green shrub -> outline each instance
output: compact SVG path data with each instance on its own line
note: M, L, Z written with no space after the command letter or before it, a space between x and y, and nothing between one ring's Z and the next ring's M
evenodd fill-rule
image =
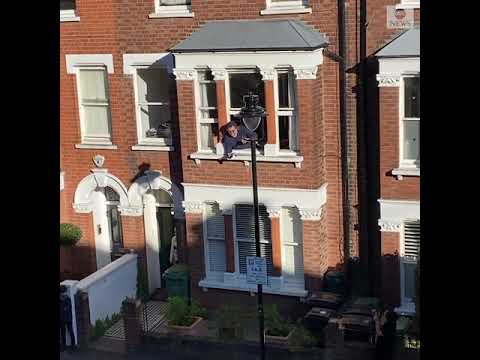
M292 350L308 347L314 347L317 343L316 339L310 331L304 327L299 325L294 328L292 333L289 339L289 345Z
M80 239L82 235L82 232L80 228L72 224L68 223L61 223L60 226L60 245L63 246L72 246L76 244Z
M203 318L207 318L207 312L206 308L202 307L201 306L195 299L192 299L190 308L190 312L192 316L202 317Z
M264 307L264 311L265 327L268 335L275 336L287 337L291 330L292 330L292 326L289 322L282 318L278 311L276 304L272 304Z
M247 311L243 308L238 305L232 304L228 304L223 306L218 310L216 318L217 326L219 330L219 337L228 340L235 338L241 338L247 325L248 320L253 318L253 314Z
M113 313L110 319L108 315L104 320L98 319L96 321L94 326L92 327L90 337L93 341L103 336L108 329L121 319L121 315L117 313Z
M194 321L191 310L186 301L181 297L176 296L174 297L167 298L168 302L167 313L166 315L169 325L186 326L190 326Z

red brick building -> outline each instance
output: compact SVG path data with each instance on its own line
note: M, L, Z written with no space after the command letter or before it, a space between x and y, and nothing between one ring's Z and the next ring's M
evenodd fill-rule
M346 74L346 100L342 109L341 66L337 55L342 53L338 2L333 0L178 1L174 0L110 1L77 0L60 2L61 42L61 222L71 222L81 227L84 236L73 250L71 262L62 257L61 270L74 277L81 277L104 266L126 249L136 249L142 256L150 293L162 286L161 275L169 263L171 238L175 235L180 259L191 267L193 295L206 304L219 302L222 298L243 296L247 302L252 288L245 280L245 257L253 254L252 221L251 159L249 151L237 150L233 159L220 162L219 130L240 110L242 96L250 90L257 93L268 114L261 129L266 145L257 155L262 251L267 260L269 283L263 290L281 302L295 303L310 290L321 289L325 270L343 267L350 257L371 258L375 255L362 233L368 231L368 219L361 221L361 192L369 158L359 162L359 135L366 136L357 127L357 73ZM357 42L361 1L346 1L345 32L346 67L355 66L362 58ZM390 177L385 181L394 183L381 199L412 199L416 184L408 185L412 192L397 196L396 190L411 180L404 174L406 180L398 181ZM376 33L369 55L390 40L388 31ZM395 114L387 101L394 102L395 93L384 96L380 87L380 103L385 104L386 116ZM385 1L367 1L367 6L386 14ZM387 254L400 240L384 238L382 250ZM385 150L391 147L390 161L395 157L387 127ZM369 26L378 27L376 15Z

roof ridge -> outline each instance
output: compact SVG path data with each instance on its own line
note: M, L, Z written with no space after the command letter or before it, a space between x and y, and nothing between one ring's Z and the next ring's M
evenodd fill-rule
M288 23L304 41L304 42L310 46L313 46L308 40L304 38L300 32L298 30L294 24L297 25L297 24L296 20L294 20L288 19Z

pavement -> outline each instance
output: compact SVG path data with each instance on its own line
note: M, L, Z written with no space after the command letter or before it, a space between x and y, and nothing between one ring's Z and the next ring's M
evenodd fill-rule
M127 354L108 352L91 349L84 351L79 351L71 352L67 351L60 353L60 360L157 360L160 358L163 360L177 360L174 354L170 354L163 352L159 357L159 353L149 352L139 352L132 354Z

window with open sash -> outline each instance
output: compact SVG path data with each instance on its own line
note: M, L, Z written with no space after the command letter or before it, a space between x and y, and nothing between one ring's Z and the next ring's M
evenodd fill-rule
M198 108L199 130L199 150L210 152L214 150L215 146L218 142L218 116L217 107L216 84L215 80L213 78L211 71L207 70L198 70L198 90L200 106Z
M78 68L77 73L78 94L79 98L82 143L101 144L111 144L111 123L110 104L108 91L107 72L104 67L92 67L90 68Z
M278 77L277 78L277 86L278 84L277 93L278 99L277 116L279 136L279 145L280 151L284 150L297 151L297 135L296 116L295 93L295 80L292 71L288 70L277 70Z
M173 142L171 141L172 133L171 129L170 94L170 78L166 69L159 67L136 68L135 78L136 98L136 109L138 136L138 140L140 144L155 145L169 145Z
M211 204L205 204L205 213L206 233L207 271L210 273L221 273L219 278L223 278L223 274L226 270L226 257L224 218L222 214L218 210L218 206Z
M402 98L400 109L401 115L401 140L400 145L401 151L401 167L420 167L420 76L404 76L402 79L401 98Z
M261 74L254 69L241 69L243 70L233 71L233 70L229 72L229 82L228 86L229 90L229 110L230 118L240 124L242 123L241 119L235 117L244 105L243 96L248 95L250 91L254 94L259 95L259 105L265 109L265 98L264 83ZM266 122L264 119L256 131L260 143L266 141Z
M246 256L256 256L255 235L254 226L254 210L252 205L239 204L235 206L235 229L237 249L239 270L240 274L246 274L247 269ZM266 258L267 266L267 272L268 276L271 276L273 272L272 245L271 236L271 228L270 219L264 205L259 205L259 222L260 244L261 256Z
M281 217L281 228L282 256L282 274L285 280L285 286L295 286L304 288L304 277L303 254L303 225L298 210L295 208L282 208Z
M403 246L401 260L401 285L402 305L414 302L416 283L416 274L418 257L420 256L420 220L409 220L404 222L403 233Z

